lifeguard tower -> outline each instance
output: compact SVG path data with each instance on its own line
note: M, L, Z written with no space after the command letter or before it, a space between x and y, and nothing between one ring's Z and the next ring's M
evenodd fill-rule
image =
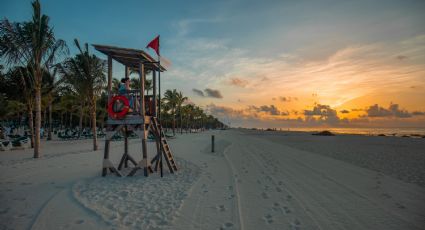
M108 83L107 87L108 95L108 117L106 123L106 134L104 154L102 172L102 176L106 176L109 172L114 173L118 176L124 176L121 170L128 167L130 162L134 166L127 176L133 176L138 170L143 169L144 176L147 176L160 168L162 177L162 160L164 157L171 174L177 171L177 167L161 126L158 120L158 112L157 83L156 74L167 70L148 54L142 50L124 48L102 45L93 45L95 49L108 56L107 66L108 70ZM129 77L130 71L138 72L140 79L140 89L134 90L127 90L125 94L121 94L112 91L112 59L125 66L125 78ZM119 164L116 168L110 159L110 142L114 135L122 131L124 138L124 151ZM128 151L128 138L131 131L137 134L138 138L141 138L142 146L142 159L138 162ZM153 158L149 160L147 148L147 138L149 134L155 139L156 145L156 153ZM145 95L145 82L147 73L152 73L153 87L153 95Z

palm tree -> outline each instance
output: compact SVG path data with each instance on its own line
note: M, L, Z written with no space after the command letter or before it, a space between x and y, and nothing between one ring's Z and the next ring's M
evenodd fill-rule
M182 107L182 112L185 116L186 118L186 133L187 133L189 129L191 132L191 127L189 125L189 121L193 116L193 112L194 108L193 104L189 104Z
M196 106L195 105L193 112L193 121L195 125L196 130L198 130L201 126L201 117L203 113L203 111L200 107Z
M62 116L63 114L63 112L66 116L68 112L69 114L69 128L72 128L72 116L73 112L77 110L79 106L76 102L80 101L76 95L68 92L68 93L65 94L61 96L59 104L60 104L61 112L62 112L61 119L62 122L60 123L63 124L66 128L67 126L68 125L64 125L64 120Z
M35 135L34 158L40 158L40 137L41 115L41 93L43 68L50 68L55 59L60 51L67 51L64 40L56 40L52 29L49 25L49 17L41 13L41 6L39 1L35 0L32 4L33 10L33 16L31 21L20 23L12 23L7 19L0 21L0 54L7 64L17 64L28 67L34 79L35 103L36 118L35 127Z
M9 70L9 71L6 75L6 80L5 85L6 87L4 91L8 97L7 99L12 100L18 100L22 101L25 105L26 111L28 115L28 125L30 130L31 140L31 147L34 147L34 134L33 136L34 126L33 112L34 104L34 79L31 74L30 70L25 67L17 66Z
M52 138L52 108L55 94L57 94L59 89L59 86L62 82L62 80L57 79L57 68L55 68L51 71L43 71L43 83L42 92L44 95L46 100L48 112L48 126L49 124L48 131L48 135L47 140L51 140ZM44 118L46 121L46 116Z
M170 109L171 111L172 121L172 125L173 135L175 135L175 122L177 102L177 93L176 89L172 90L166 90L166 92L164 94L164 100L165 100L167 105Z
M177 92L175 96L177 106L178 114L179 112L180 124L180 132L182 135L183 131L183 118L182 109L182 105L188 98L185 96L183 96L182 92Z
M130 81L130 85L131 89L140 89L140 78L138 77L136 78L132 78ZM148 95L150 90L152 90L153 86L152 85L152 80L148 79L145 79L145 87L146 95Z
M105 69L105 62L94 55L90 55L87 42L82 50L81 46L76 38L74 42L80 53L75 56L64 61L59 67L61 73L65 79L65 81L75 88L79 90L80 95L84 95L87 100L91 121L93 137L93 150L98 150L96 123L96 108L97 100L100 95L106 81Z
M114 78L112 80L112 88L113 92L118 92L119 88L120 82L118 79Z

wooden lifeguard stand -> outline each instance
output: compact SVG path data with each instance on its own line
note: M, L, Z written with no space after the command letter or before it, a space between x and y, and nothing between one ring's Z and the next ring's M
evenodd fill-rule
M174 173L177 169L177 167L157 116L158 112L157 87L156 74L167 70L145 52L140 50L101 45L93 45L95 49L108 56L107 67L108 65L108 106L111 106L111 102L118 92L112 92L112 59L125 66L125 77L129 76L130 71L135 71L139 73L140 81L140 90L127 90L126 96L133 98L132 112L127 113L123 118L119 119L112 117L108 112L108 118L106 122L106 136L102 172L102 176L106 176L108 172L114 173L118 176L123 176L120 171L123 167L128 167L129 160L134 166L127 176L133 176L139 169L143 169L144 175L147 176L155 171L160 167L162 177L162 159L164 155L170 173ZM110 142L113 136L123 130L124 138L124 154L122 155L118 168L109 160ZM128 153L128 137L129 131L135 132L142 141L142 159L138 162ZM155 137L157 153L149 162L147 148L147 137L149 132ZM153 95L145 95L145 81L147 72L152 72L153 78ZM154 170L150 165L154 164Z

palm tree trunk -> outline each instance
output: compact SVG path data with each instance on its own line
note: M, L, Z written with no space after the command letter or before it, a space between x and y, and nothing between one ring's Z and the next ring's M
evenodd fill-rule
M47 108L44 109L43 120L43 128L46 128L47 126L47 120L48 122L47 115Z
M64 128L63 127L63 112L61 109L60 116L60 129Z
M35 131L34 150L34 158L39 158L40 156L40 138L41 118L41 85L40 87L39 85L35 87L35 108L36 112L35 127Z
M47 140L51 140L52 138L52 102L50 102L48 107L49 113L49 121L48 125L49 125L48 131L48 135Z
M97 138L96 123L96 103L95 99L93 99L91 109L92 126L93 142L93 149L94 151L98 150Z
M180 134L183 134L183 120L181 110L180 108Z
M172 122L173 136L175 136L175 120L176 122L175 115L176 111L174 109L173 111L173 118Z
M72 112L71 110L70 115L69 121L70 129L72 129Z
M30 133L29 133L31 136L31 148L34 148L34 120L33 115L32 106L28 105L27 107L28 111L29 121L28 119L29 124L28 124L30 129Z
M186 135L188 133L189 125L189 115L186 119Z
M79 138L82 132L82 128L83 126L82 122L83 124L83 105L81 105L80 107L80 111L79 126L79 132L78 136Z

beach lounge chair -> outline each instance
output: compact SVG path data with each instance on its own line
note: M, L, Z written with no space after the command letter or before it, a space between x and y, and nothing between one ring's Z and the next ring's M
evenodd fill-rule
M5 151L10 150L11 146L11 141L5 140L0 140L0 151Z

